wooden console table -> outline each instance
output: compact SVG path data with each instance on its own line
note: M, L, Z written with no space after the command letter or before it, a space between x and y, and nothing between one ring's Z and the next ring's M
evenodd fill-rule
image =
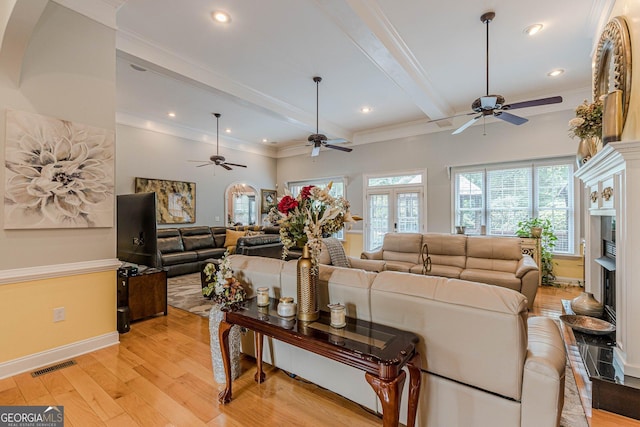
M406 365L409 372L409 394L407 427L415 426L421 379L421 359L415 348L419 338L415 334L390 327L348 317L346 327L341 329L330 328L330 315L322 312L319 320L312 322L300 322L294 319L288 321L277 316L277 300L271 299L269 307L257 307L256 298L252 298L233 311L226 312L219 329L219 334L226 378L226 387L219 395L219 401L224 404L230 402L232 397L232 385L228 338L231 325L238 325L253 330L255 335L257 371L254 378L259 384L265 380L265 375L262 369L262 354L263 334L268 336L364 371L366 379L381 401L383 414L383 427L399 426L399 414L401 395L406 376L402 368Z

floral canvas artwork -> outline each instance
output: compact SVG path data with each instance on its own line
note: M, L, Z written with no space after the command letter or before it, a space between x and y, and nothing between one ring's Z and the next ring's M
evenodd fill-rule
M10 229L113 227L114 215L114 131L31 113L7 110L6 118L4 228Z

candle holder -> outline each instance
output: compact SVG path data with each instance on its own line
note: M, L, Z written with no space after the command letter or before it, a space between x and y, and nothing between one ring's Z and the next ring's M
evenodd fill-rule
M269 289L266 287L258 287L256 293L257 291L257 303L258 307L270 306L268 305L270 304L269 297Z
M331 311L331 315L330 326L334 328L344 328L346 325L346 313L345 306L339 302L334 304L329 304L328 306Z

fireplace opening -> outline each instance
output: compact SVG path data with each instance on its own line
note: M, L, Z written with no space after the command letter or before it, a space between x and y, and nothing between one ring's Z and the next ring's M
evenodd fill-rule
M615 278L616 274L616 247L615 234L616 225L614 216L601 216L602 255L595 260L602 268L602 290L601 301L604 306L604 312L603 317L612 324L616 325L616 291L615 286L616 282Z

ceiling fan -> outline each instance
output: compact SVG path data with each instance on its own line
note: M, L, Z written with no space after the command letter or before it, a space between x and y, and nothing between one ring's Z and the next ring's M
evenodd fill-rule
M527 122L528 119L508 113L506 110L510 110L558 103L562 102L562 96L557 96L514 103L506 105L504 96L493 94L489 95L489 24L495 17L495 13L491 11L483 14L480 19L486 26L486 95L479 98L474 101L471 106L473 112L453 116L429 121L434 122L464 115L477 115L454 131L452 134L459 134L469 127L481 118L488 116L492 116L515 125L521 125Z
M323 134L319 133L318 117L319 111L319 84L323 78L316 76L312 78L316 85L316 133L308 136L308 141L313 144L311 155L313 157L318 156L321 146L322 146L347 152L351 152L352 148L338 146L333 144L348 142L344 139L338 139L330 140Z
M222 115L219 113L212 113L216 118L216 154L211 156L208 162L204 161L190 160L192 162L199 162L204 164L196 166L199 167L211 165L215 165L220 166L228 170L232 170L231 166L241 167L245 168L248 166L239 164L226 162L226 160L224 156L219 155L219 119Z

